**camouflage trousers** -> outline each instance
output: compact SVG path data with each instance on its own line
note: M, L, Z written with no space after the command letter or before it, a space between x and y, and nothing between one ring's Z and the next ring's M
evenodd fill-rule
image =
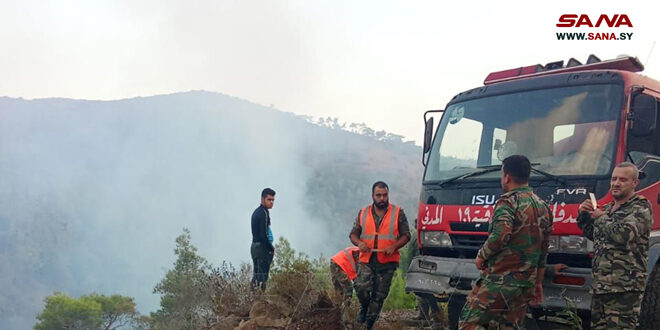
M459 329L463 330L482 329L523 329L525 315L530 301L532 300L534 292L534 287L524 287L495 283L485 280L479 280L468 297L460 315Z
M369 264L359 263L358 268L357 277L355 281L355 287L358 298L362 307L367 309L366 320L374 322L377 320L385 300L388 295L392 278L396 268L390 267L380 269L372 268Z
M349 306L351 300L353 292L353 284L347 275L338 265L331 261L330 266L331 276L336 295L342 297L342 303L343 307Z
M591 308L591 330L608 329L635 329L637 325L638 317L640 313L643 292L620 292L622 293L599 294L592 295Z

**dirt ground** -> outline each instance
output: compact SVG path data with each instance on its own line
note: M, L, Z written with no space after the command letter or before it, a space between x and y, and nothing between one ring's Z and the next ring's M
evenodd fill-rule
M351 322L346 324L342 323L340 311L337 307L330 309L318 309L313 311L306 315L298 321L287 326L286 330L301 330L322 329L333 330L360 329L360 326ZM420 329L424 328L419 321L412 321L412 319L417 313L413 310L399 310L395 311L383 312L375 326L375 330L387 330Z
M341 321L340 309L336 308L330 309L318 309L311 312L304 317L299 321L289 325L286 329L289 330L324 329L333 330L344 330L345 328Z
M286 327L287 330L297 330L326 329L330 330L361 329L360 325L354 324L350 324L344 325L341 321L341 316L338 308L332 309L319 309L312 312L307 315L299 321ZM375 326L375 330L401 330L424 329L449 329L445 324L437 324L432 325L424 320L414 320L417 315L417 310L397 310L391 311L383 312ZM544 330L555 329L572 329L558 320L547 319L534 322L538 326L534 329Z
M333 330L356 329L361 329L359 325L352 323L342 324L339 308L324 310L316 310L303 317L301 320L286 327L287 330L293 330L324 329ZM375 326L375 330L397 330L420 329L432 329L423 325L423 321L413 320L417 313L415 310L398 310L394 311L383 312Z

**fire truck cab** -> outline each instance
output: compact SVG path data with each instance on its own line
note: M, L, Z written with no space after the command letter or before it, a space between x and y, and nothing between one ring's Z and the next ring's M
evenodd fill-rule
M615 165L624 161L633 162L643 172L637 190L652 203L654 219L649 250L648 269L649 276L640 318L642 327L660 324L660 115L660 82L641 75L643 66L637 58L626 56L604 62L591 54L585 65L572 58L564 65L563 61L517 68L488 74L483 86L460 93L452 98L444 110L429 111L424 114L425 132L423 162L425 166L416 225L419 255L412 260L406 280L407 291L427 296L449 296L450 323L455 326L466 296L480 275L474 264L476 253L486 239L494 204L502 193L500 185L501 160L513 154L525 154L532 163L531 185L536 193L550 205L554 216L554 228L547 261L549 270L555 263L569 266L559 273L545 272L543 305L531 308L533 316L550 315L571 305L585 320L582 324L589 325L591 274L593 243L583 236L577 225L578 205L594 193L600 206L613 200L609 192L610 176ZM437 126L427 116L434 112L441 112L442 116Z

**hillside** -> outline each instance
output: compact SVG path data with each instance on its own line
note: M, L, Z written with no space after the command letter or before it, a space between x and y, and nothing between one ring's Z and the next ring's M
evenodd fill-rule
M119 293L135 297L139 308L145 312L155 309L159 299L151 291L172 260L171 243L184 226L191 230L200 254L217 264L224 260L236 263L249 261L249 215L258 204L260 190L268 185L277 191L275 207L272 211L274 234L287 238L296 249L312 256L329 255L348 244L348 233L359 208L370 202L370 187L375 180L384 180L390 184L392 201L405 207L411 224L414 219L421 175L420 148L396 138L384 139L384 132L358 134L335 127L314 124L305 118L218 93L192 92L110 101L90 101L52 98L31 100L0 97L0 262L5 265L0 281L0 328L24 328L33 324L35 315L43 307L43 298L57 290L75 295L97 292Z

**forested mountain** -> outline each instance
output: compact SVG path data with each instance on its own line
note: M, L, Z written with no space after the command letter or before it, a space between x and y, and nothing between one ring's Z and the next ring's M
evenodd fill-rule
M92 292L122 294L135 297L140 310L147 312L158 306L158 298L151 292L172 260L171 242L186 226L192 233L200 254L210 261L248 262L250 239L249 217L258 204L261 188L270 187L277 191L275 206L272 212L274 235L286 237L296 249L312 256L329 255L349 244L348 233L359 208L369 203L371 185L376 179L390 183L391 201L404 206L411 225L415 218L421 177L420 148L398 136L373 130L361 124L341 124L335 119L313 120L217 93L196 91L191 92L109 101L90 101L53 98L30 100L0 97L0 261L3 266L0 272L0 328L29 328L47 296L58 290L75 296Z

